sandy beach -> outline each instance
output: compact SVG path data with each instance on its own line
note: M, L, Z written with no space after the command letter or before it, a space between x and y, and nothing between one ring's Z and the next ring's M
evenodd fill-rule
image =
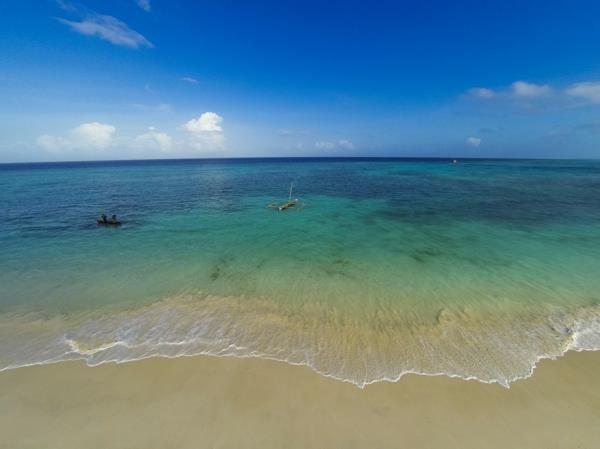
M514 383L510 388L445 377L406 376L396 383L376 383L362 390L352 385L323 377L307 368L259 359L196 357L172 359L157 358L117 365L109 364L91 368L80 362L68 362L52 365L23 368L0 373L0 447L7 448L216 448L542 448L596 448L600 439L600 352L568 353L559 360L541 362L533 377Z

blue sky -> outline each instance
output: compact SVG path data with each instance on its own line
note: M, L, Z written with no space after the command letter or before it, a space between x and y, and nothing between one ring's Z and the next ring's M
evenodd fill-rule
M600 3L596 1L328 1L282 1L268 2L132 0L84 0L76 2L48 0L3 2L0 6L0 162L178 157L297 156L600 157Z

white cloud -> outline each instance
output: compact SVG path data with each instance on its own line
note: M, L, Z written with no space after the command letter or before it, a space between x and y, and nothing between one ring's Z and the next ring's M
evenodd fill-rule
M69 143L65 138L49 135L45 134L40 136L36 139L36 143L45 150L49 152L59 152L67 147Z
M112 142L112 137L116 130L114 126L97 122L93 122L91 123L84 123L75 128L71 131L72 143L75 146L80 146L84 148L103 150L110 146Z
M479 87L477 88L473 88L468 91L469 95L473 96L474 97L482 99L489 99L494 97L495 93L494 91L488 88L485 88Z
M72 5L63 0L56 0L56 2L61 9L65 11L76 11L77 9Z
M184 126L185 130L193 133L204 132L222 132L222 128L220 124L223 120L221 116L213 112L203 112L199 118L190 120Z
M45 134L38 137L36 141L38 145L50 152L56 152L76 150L87 151L104 150L111 146L114 134L117 130L114 126L97 122L91 122L82 124L71 130L69 138L59 137Z
M182 78L181 79L181 80L191 84L198 84L199 81L196 79L192 77L187 76Z
M483 87L478 87L472 88L467 91L467 95L473 98L488 100L493 98L502 100L513 97L524 98L542 97L550 94L552 90L549 85L540 85L519 80L512 83L508 89L494 90Z
M116 45L132 48L147 47L153 47L152 43L139 33L129 28L125 23L114 17L105 15L100 15L94 13L79 22L61 18L57 19L78 33L89 36L95 36L112 43Z
M204 112L196 119L192 119L183 125L182 129L188 132L190 137L189 146L196 151L213 151L223 149L224 138L222 124L223 118L214 112Z
M321 150L333 150L339 148L349 150L351 150L355 148L354 144L350 140L343 139L336 142L326 141L319 141L315 142L315 147Z
M338 140L338 146L341 148L351 150L355 148L354 144L351 141L342 139L344 140Z
M543 96L549 94L551 90L548 85L540 85L523 81L515 81L511 86L513 94L518 97L536 97Z
M478 147L481 143L482 142L481 138L475 137L468 137L466 140L466 144L474 147Z
M150 0L135 0L136 4L145 11L148 12L152 11L151 10L151 7Z
M317 141L316 143L315 141L315 145L318 149L327 150L331 150L335 148L335 143L326 141Z
M190 148L196 151L201 152L209 152L223 150L224 144L224 135L220 133L207 133L209 134L194 135L188 143Z
M574 106L583 106L587 104L600 104L600 81L587 81L574 83L564 87L553 87L548 84L536 84L520 80L514 82L508 87L498 90L493 90L481 87L469 89L466 93L471 97L483 99L492 99L500 103L522 106L530 108L537 105L547 106L551 106L559 108L570 108ZM574 102L577 98L578 102Z
M575 97L580 98L595 104L600 104L600 80L595 82L582 82L573 84L567 88L565 92L569 95Z
M172 150L173 144L172 139L167 133L159 132L153 127L149 127L147 132L136 137L133 143L134 148L142 150L157 150L163 152L168 152Z

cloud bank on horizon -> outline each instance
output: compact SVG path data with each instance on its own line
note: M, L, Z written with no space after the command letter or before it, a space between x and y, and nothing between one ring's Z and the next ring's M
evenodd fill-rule
M592 19L600 13L600 5L586 1L586 7L557 1L518 3L510 0L499 6L437 1L428 6L403 1L371 8L361 4L343 5L335 1L327 5L309 0L300 9L287 2L260 2L253 7L243 2L224 6L177 1L139 0L98 2L94 0L54 0L32 10L23 4L9 5L0 23L0 52L10 55L1 73L0 95L7 100L0 104L0 162L39 160L246 156L331 156L338 155L484 157L600 157L600 68L593 42L600 41L600 29Z
M545 98L552 97L554 105L560 105L570 101L569 106L583 106L587 104L600 104L600 81L590 81L573 83L562 88L554 88L547 84L542 85L520 80L512 83L508 89L495 90L485 87L470 88L467 92L471 97L488 100L490 99L505 98L522 99ZM576 104L572 103L576 100L580 102Z
M141 134L134 136L117 135L117 128L111 124L95 122L83 123L70 130L68 136L58 136L47 134L40 135L36 140L37 145L49 153L67 156L73 158L99 154L112 148L122 152L133 154L141 152L147 154L169 154L175 150L180 154L192 155L217 152L223 148L224 135L221 116L213 112L204 112L198 118L192 119L178 128L186 133L175 139L167 133L158 130L153 126L149 126L146 131Z

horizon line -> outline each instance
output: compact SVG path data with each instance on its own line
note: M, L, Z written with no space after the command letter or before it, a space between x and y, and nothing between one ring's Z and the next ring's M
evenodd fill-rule
M0 162L0 166L15 165L65 164L78 164L89 163L96 164L100 163L169 162L200 161L230 161L291 160L346 160L350 161L355 160L373 161L398 160L428 160L487 161L501 160L508 161L524 161L528 160L535 161L595 161L600 159L600 158L537 157L453 157L431 156L246 156L242 157L208 157L178 158L155 158L133 159L109 159L87 160L42 161Z

